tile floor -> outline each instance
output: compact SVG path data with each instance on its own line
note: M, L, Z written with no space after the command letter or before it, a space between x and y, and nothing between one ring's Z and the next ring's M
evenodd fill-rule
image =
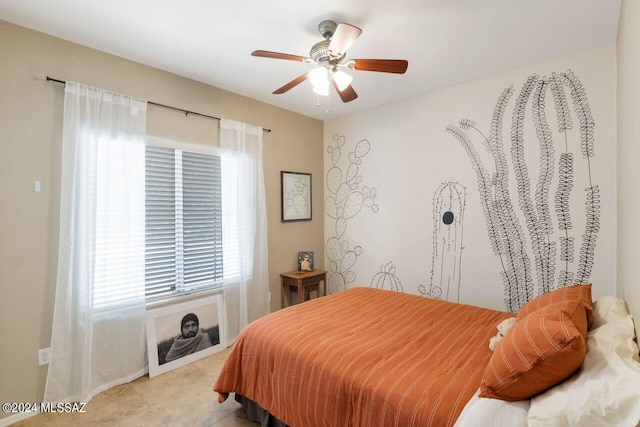
M217 394L212 391L213 385L230 349L223 351L153 378L145 376L130 383L115 387L97 395L85 406L85 413L66 414L56 413L42 413L13 424L12 427L37 426L124 426L182 426L205 427L255 427L260 424L248 420L241 406L231 398L222 404L217 402Z

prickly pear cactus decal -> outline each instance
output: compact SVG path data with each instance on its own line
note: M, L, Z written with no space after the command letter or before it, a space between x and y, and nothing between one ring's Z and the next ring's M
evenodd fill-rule
M347 152L346 139L343 135L333 134L334 143L327 148L331 163L331 168L327 171L326 184L329 196L325 200L325 212L328 218L334 221L333 227L334 235L328 238L326 245L326 255L328 262L328 287L329 293L335 293L346 289L349 284L355 281L356 275L351 269L364 250L358 245L352 246L344 237L348 222L361 212L364 207L378 213L379 207L375 202L376 188L361 185L363 179L359 172L359 168L370 149L370 143L367 139L360 140L352 151L346 153L348 163L346 167L340 162L343 152Z

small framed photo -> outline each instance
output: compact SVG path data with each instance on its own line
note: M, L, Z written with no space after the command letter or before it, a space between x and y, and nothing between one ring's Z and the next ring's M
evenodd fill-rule
M308 272L314 270L314 251L303 251L298 253L298 271L303 272Z
M223 350L226 342L223 325L223 304L221 294L146 311L147 344L149 363L149 378L153 377Z
M281 194L282 222L290 221L312 220L312 209L311 174L285 171L281 171Z

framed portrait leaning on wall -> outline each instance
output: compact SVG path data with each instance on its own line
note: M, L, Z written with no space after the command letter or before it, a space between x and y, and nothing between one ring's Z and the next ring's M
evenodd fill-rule
M147 345L149 362L149 376L153 377L225 349L225 340L223 322L223 304L221 295L215 295L149 310L146 314Z

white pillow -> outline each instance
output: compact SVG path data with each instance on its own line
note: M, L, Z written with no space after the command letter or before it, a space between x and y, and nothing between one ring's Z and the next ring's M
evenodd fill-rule
M479 397L479 389L466 405L456 422L454 427L527 427L527 412L529 408L530 400L525 400L514 402L510 402L497 399Z
M605 296L594 302L593 305L595 319L592 328L592 330L606 323L613 322L621 322L625 323L631 316L628 311L625 301L621 299L611 296Z
M640 421L640 366L633 322L628 312L624 301L611 296L600 299L594 303L595 322L588 334L587 351L584 363L578 372L564 382L533 398L529 409L528 422L530 427L545 426L636 426Z

